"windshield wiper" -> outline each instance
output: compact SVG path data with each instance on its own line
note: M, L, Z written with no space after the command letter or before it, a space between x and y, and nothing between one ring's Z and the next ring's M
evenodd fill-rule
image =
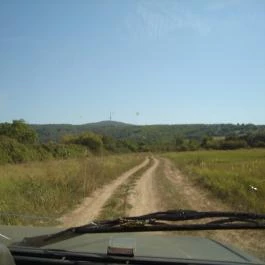
M45 235L33 237L25 238L20 242L14 244L14 245L39 247L55 243L88 233L103 233L126 232L136 232L159 231L174 231L209 230L245 229L265 229L265 214L246 213L238 212L201 212L189 210L170 210L172 211L158 212L140 216L119 218L114 220L96 221L82 226L69 228L60 232L49 235ZM204 222L194 222L186 224L180 221L200 220L198 219L204 220Z

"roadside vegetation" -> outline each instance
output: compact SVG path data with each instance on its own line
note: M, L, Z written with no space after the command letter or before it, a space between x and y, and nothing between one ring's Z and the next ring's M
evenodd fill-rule
M94 156L84 158L63 160L51 160L40 162L33 162L14 165L10 164L2 165L0 167L0 224L14 224L18 225L22 224L45 225L55 224L54 220L80 203L83 198L88 196L96 189L104 185L109 183L125 171L131 168L142 161L143 156L134 154L124 154L122 155ZM34 218L34 216L45 217L47 218Z
M39 143L37 133L23 120L15 120L11 123L4 123L0 124L0 164L13 163L11 164L33 161L40 161L54 159L62 159L71 158L84 157L90 154L91 150L84 146L75 144L66 144L56 143L50 142L45 144L43 143Z
M238 210L265 213L265 166L265 149L249 149L245 150L226 151L205 151L185 152L171 153L165 154L166 157L171 159L179 169L193 181L197 184L210 190L214 196Z
M13 164L22 163L32 161L40 161L56 159L62 159L86 157L93 155L99 156L111 154L124 153L129 153L139 151L146 151L132 144L129 140L121 140L87 131L80 134L63 134L60 140L56 142L51 139L44 143L38 139L42 137L34 129L23 120L15 120L11 123L0 123L0 164L12 163Z
M160 198L161 210L165 209L188 209L206 211L239 211L236 205L226 205L226 203L222 203L216 195L203 185L197 185L197 181L195 180L193 175L188 176L179 172L175 165L180 165L176 162L180 155L177 159L173 153L168 155L175 163L172 163L165 159L161 159L161 162L158 167L155 176L155 180L158 194L160 194ZM257 230L256 231L250 230L226 231L220 230L222 231L179 231L167 233L168 236L194 236L205 237L239 247L265 261L264 242L265 231ZM236 159L237 153L232 154L234 160ZM182 157L181 161L185 160L187 163L187 157ZM208 151L209 155L207 158L211 159L210 153L212 152ZM220 151L216 155L220 158ZM189 158L192 159L192 155L188 154ZM256 154L254 157L260 156ZM265 201L264 200L259 202L261 203Z

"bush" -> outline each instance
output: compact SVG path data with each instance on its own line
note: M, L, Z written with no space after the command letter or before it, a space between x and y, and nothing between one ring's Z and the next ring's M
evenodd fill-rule
M11 163L19 163L31 161L40 161L55 158L62 158L62 159L78 157L86 156L88 153L86 148L82 146L70 144L71 145L55 144L41 144L43 145L36 144L32 145L19 143L17 140L10 138L6 136L0 136L0 164Z
M35 154L31 152L31 150L27 148L24 144L19 143L17 140L4 136L0 136L0 162L1 164L6 163L16 163L29 161L33 159Z
M63 138L63 142L67 144L76 144L85 146L91 150L91 151L98 152L102 150L103 146L103 144L102 137L98 135L91 132L87 132L78 136L66 136Z
M18 142L26 144L31 144L36 143L38 138L37 135L36 131L26 124L24 120L13 120L13 124L7 123L0 124L0 135L6 136L17 140Z
M227 140L221 141L220 148L220 149L229 150L237 149L242 148L246 148L248 146L246 141L244 140L237 139L233 140Z

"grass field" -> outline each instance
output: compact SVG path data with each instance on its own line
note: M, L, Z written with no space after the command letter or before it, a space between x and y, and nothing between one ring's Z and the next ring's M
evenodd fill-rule
M156 173L155 180L160 185L157 185L158 193L161 194L160 199L161 207L164 209L187 209L207 211L218 210L230 210L229 203L227 208L225 203L220 202L219 200L212 190L206 188L201 180L202 176L195 175L190 172L190 177L185 174L181 174L180 181L180 185L174 185L168 178L169 172L165 170L167 162L166 160L162 160ZM264 242L265 231L261 230L229 230L225 231L221 230L217 231L180 231L167 233L168 235L183 236L196 236L209 238L234 246L238 247L255 256L256 256L265 261ZM196 153L193 153L179 153L176 159L176 154L167 154L177 165L177 160L182 164L182 168L191 169L188 165L187 161L192 162ZM208 163L210 163L209 155L213 152L198 152L208 158ZM214 152L215 158L220 156L219 152ZM175 169L175 165L172 165L171 169ZM197 185L198 178L200 185ZM265 201L260 201L261 205ZM233 152L232 156L237 154ZM175 175L179 176L180 174L178 173ZM234 210L238 210L235 206ZM224 155L222 152L221 156Z
M54 224L55 219L73 207L94 190L99 187L110 182L117 177L123 172L142 161L142 155L126 155L114 155L99 157L93 157L78 159L56 160L40 162L36 162L14 165L9 164L0 166L0 224L33 224L37 225ZM35 219L30 217L32 216L40 216L49 217L52 219ZM16 215L27 215L25 216L18 216Z
M178 168L194 181L198 184L208 189L217 197L226 203L238 210L265 213L265 149L244 149L246 150L226 151L201 151L187 152L171 153L165 154L166 157L171 159ZM251 186L257 188L256 192Z

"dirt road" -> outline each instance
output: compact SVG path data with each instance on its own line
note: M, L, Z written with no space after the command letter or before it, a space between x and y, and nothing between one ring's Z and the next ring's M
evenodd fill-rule
M159 197L156 191L156 184L154 181L154 174L159 164L159 160L155 158L154 157L154 162L152 166L147 170L146 171L138 181L133 191L130 195L129 200L129 204L133 206L132 207L128 214L128 216L133 216L142 215L151 212L157 211L159 208Z
M110 184L94 192L91 197L86 198L83 203L72 212L59 219L65 227L81 225L93 220L97 217L110 198L118 196L115 192L122 184L131 185L128 195L128 201L130 208L125 215L130 216L134 216L141 215L157 211L161 211L169 209L190 209L206 211L234 211L230 207L221 202L208 191L197 186L179 171L169 160L162 158L152 158L149 164L150 159L146 158L141 164L126 172ZM224 231L213 231L209 232L205 231L196 233L200 236L209 237L244 248L255 254L260 254L265 248L265 243L262 239L262 232L257 231L246 232L244 231L240 233L236 231L222 232ZM133 174L143 167L143 172L137 178L136 182L130 182L130 177L134 178Z
M179 209L184 207L188 209L193 209L199 211L228 211L229 207L225 205L221 202L212 197L210 193L202 189L195 185L176 168L173 165L169 160L163 158L164 168L164 175L174 186L179 197L183 198L183 205L179 205Z
M93 220L97 217L103 206L108 200L117 188L129 178L133 174L138 170L148 164L150 158L146 158L141 164L133 168L126 172L109 184L100 189L96 190L90 197L85 198L81 205L80 205L73 211L63 216L58 220L61 224L61 226L67 227L83 225Z

